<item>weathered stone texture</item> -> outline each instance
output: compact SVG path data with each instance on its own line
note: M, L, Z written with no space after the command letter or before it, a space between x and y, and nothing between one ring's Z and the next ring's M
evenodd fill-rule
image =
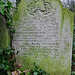
M3 17L0 13L0 49L5 48L9 47L7 46L10 45L9 35L8 31L6 27L6 22L4 16Z
M72 50L72 46L73 22L73 17L72 13L67 10L69 9L63 9L61 2L58 0L22 0L19 6L18 11L19 12L15 12L14 17L14 26L16 30L16 34L15 32L14 37L13 44L16 50L15 49L15 53L19 52L18 55L16 55L18 61L26 68L33 68L32 65L35 61L39 66L47 72L52 74L50 75L70 75L71 73L71 64Z

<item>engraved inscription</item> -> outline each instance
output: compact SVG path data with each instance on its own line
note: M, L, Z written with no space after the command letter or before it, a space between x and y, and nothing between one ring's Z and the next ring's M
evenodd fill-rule
M29 55L31 55L36 56L36 51L38 53L39 51L39 55L42 51L42 55L45 57L46 55L46 57L50 55L50 53L53 53L52 51L54 51L58 50L58 42L59 44L58 38L58 34L59 34L58 30L59 26L58 28L58 23L56 19L56 17L48 16L42 16L38 14L32 18L27 18L29 19L25 18L24 19L24 23L19 26L19 30L17 31L16 31L15 35L17 39L16 41L19 43L19 42L23 44L21 45L18 44L19 48L20 46L19 51L22 51L19 53L23 53L26 57ZM54 52L54 54L50 57L53 57L56 53ZM41 47L43 49L41 52ZM34 51L32 54L32 49ZM39 57L35 57L37 58Z

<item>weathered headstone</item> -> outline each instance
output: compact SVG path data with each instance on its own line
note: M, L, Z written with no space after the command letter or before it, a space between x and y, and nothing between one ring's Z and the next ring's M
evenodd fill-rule
M0 49L5 48L9 47L7 46L11 44L10 43L8 31L6 27L6 22L4 17L0 14Z
M63 9L61 2L58 0L22 0L19 6L18 10L19 11L14 14L14 25L16 32L14 35L13 44L13 45L15 48L15 50L17 61L21 63L26 68L33 68L33 63L36 62L40 67L46 71L47 72L52 74L50 75L70 75L71 73L71 66L72 48L72 42L73 24L73 17L72 13L67 10L69 9Z

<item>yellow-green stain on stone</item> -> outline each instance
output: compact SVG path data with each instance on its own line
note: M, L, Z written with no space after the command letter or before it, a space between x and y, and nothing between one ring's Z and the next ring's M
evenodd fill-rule
M10 39L8 29L6 28L6 24L5 19L1 14L0 17L0 49L5 48L7 48L10 44Z

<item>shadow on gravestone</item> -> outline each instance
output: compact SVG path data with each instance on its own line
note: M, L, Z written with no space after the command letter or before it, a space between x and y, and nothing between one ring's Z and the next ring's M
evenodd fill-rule
M61 4L60 0L21 0L21 2L18 9L18 12L15 12L13 18L13 22L15 30L15 32L13 40L13 45L15 48L15 50L17 61L27 68L33 69L33 63L35 62L43 69L47 72L51 74L52 75L71 75L71 65L72 51L72 47L73 29L73 15L67 8L63 8L62 4ZM18 51L18 56L17 54Z
M0 49L5 48L9 47L7 46L10 45L10 42L8 30L6 27L6 21L3 15L0 14Z

